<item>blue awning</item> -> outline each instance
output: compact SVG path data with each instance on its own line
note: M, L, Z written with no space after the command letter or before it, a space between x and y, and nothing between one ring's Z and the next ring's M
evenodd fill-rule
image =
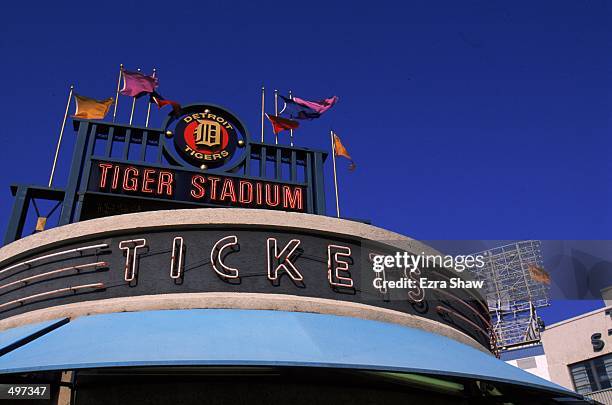
M201 309L197 310L169 310L106 314L77 318L0 357L0 373L30 372L35 371L130 366L207 365L305 366L314 367L332 367L421 373L464 377L522 385L566 395L577 395L562 387L523 371L476 349L440 335L389 323L329 315L276 311L220 309ZM3 335L15 333L9 330L0 333L0 343L4 339Z
M11 351L31 341L68 322L69 318L63 318L61 319L53 320L39 323L26 325L9 329L0 333L0 355Z

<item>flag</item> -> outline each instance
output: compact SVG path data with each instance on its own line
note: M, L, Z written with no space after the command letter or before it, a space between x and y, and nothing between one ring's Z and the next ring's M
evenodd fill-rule
M168 100L163 97L158 93L154 90L150 95L150 102L151 102L157 105L160 109L165 106L169 105L172 106L173 112L173 114L177 115L181 109L181 105L177 102L170 100Z
M302 120L309 119L313 119L317 118L321 116L321 114L314 110L308 107L298 104L291 99L283 96L279 96L285 101L285 106L281 112L281 114L286 111L286 113L290 118Z
M284 130L288 130L295 129L299 127L299 123L296 121L280 117L274 115L270 115L266 114L266 116L273 126L273 130L274 134L278 134L280 132Z
M75 94L75 99L76 109L74 117L88 119L103 119L108 112L111 106L114 102L113 98L109 98L104 100L98 100L91 98Z
M349 169L351 171L355 170L356 166L354 162L338 136L334 133L333 138L334 152L336 156L347 158L350 162Z
M294 96L292 100L296 103L303 106L310 108L320 114L322 114L328 110L334 105L336 104L339 98L336 96L335 96L319 101L308 101Z
M529 263L528 268L530 275L530 277L535 281L546 284L550 284L551 280L550 275L541 267L534 264L530 264Z
M301 99L296 97L292 98L281 96L285 103L285 107L282 111L288 110L288 114L291 118L300 119L313 119L318 118L326 111L334 105L337 101L339 97L335 96L324 100L314 102Z
M139 72L130 72L125 70L121 73L124 80L123 88L120 90L120 94L134 97L138 97L146 93L153 93L158 86L158 79L153 76L147 76Z

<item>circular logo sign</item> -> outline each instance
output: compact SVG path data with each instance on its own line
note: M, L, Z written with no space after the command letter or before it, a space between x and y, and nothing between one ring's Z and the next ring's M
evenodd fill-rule
M235 151L238 139L235 123L232 116L219 109L205 106L195 106L184 111L182 116L178 117L174 133L174 142L178 152L188 162L197 166L218 167L230 160Z

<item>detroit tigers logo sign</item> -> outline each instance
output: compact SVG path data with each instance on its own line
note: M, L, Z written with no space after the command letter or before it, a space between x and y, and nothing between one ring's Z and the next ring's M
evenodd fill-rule
M211 168L222 166L226 162L230 160L234 153L238 144L238 137L235 121L230 114L216 107L202 105L198 106L192 106L178 118L174 132L174 141L177 152L188 162L196 166Z

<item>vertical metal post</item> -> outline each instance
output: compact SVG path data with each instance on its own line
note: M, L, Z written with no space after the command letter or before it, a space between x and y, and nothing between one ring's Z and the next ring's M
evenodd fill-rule
M120 64L120 68L116 89L116 93L114 109L113 114L113 124L116 120L116 116L118 104L121 78L122 78L123 66L123 64Z
M280 148L276 148L275 155L275 179L277 180L281 180L282 178L282 152Z
M251 144L249 143L245 145L245 149L244 154L245 152L244 171L244 175L246 176L250 176L251 172Z
M293 129L290 129L290 146L294 146L293 137ZM289 90L289 99L293 99L291 90Z
M135 106L136 97L133 97L133 99L130 116L129 123L129 125L132 125L134 112ZM142 70L139 68L136 70L139 72Z
M261 178L265 178L267 173L267 150L266 146L262 146L260 150L260 171L259 175Z
M108 131L107 140L105 150L105 156L110 158L112 154L112 148L114 140L114 134L115 126L111 126Z
M166 135L160 131L158 141L158 145L156 161L157 164L162 164L163 156L163 151L165 143L165 137Z
M275 89L274 92L274 100L275 112L275 116L278 116L278 90ZM278 135L275 131L275 144L278 144Z
M333 130L330 130L330 133L332 152L333 176L334 180L335 193L336 205L336 210L337 216L339 219L340 215L339 202L338 183L337 180L336 161L335 156L336 158L336 152L335 148L334 135Z
M291 150L290 165L290 181L292 182L296 182L297 180L297 154L295 150Z
M312 153L307 151L305 158L305 178L307 186L307 212L311 214L317 213L314 206L314 195L313 176Z
M261 103L261 141L263 144L264 140L264 128L265 108L265 90L264 86L262 86Z
M151 107L151 103L150 98L148 102L147 113L146 118L145 127L148 127L149 123L150 113ZM154 67L153 70L152 77L156 77L156 70Z
M131 144L132 134L132 129L127 129L126 132L124 139L123 152L122 156L124 160L128 160L129 156L129 152Z
M85 151L85 157L83 161L82 174L80 177L78 190L86 190L88 185L92 164L92 157L93 157L97 134L97 124L92 124L90 127L87 144ZM74 209L73 216L74 221L79 221L81 218L81 213L85 196L83 193L79 193Z
M314 213L320 215L325 215L326 207L324 181L323 152L314 152L314 163L313 168L314 174L313 178L314 192L315 201L314 199Z
M27 193L28 187L20 184L17 189L14 200L12 209L4 239L4 245L12 242L18 239L22 236L23 229L28 210L29 201L29 197Z
M61 143L64 131L68 113L69 108L73 93L74 86L71 84L70 88L68 100L66 106L65 113L63 119L59 136L57 144L54 158L48 184L48 188L52 186L53 179L59 153Z
M80 121L76 142L74 148L70 172L63 202L58 226L65 225L72 222L74 209L75 197L77 193L85 162L87 160L86 151L87 143L89 132L89 121Z
M141 142L141 147L140 156L139 160L144 162L145 160L146 162L146 152L148 141L148 131L144 131L142 135Z

